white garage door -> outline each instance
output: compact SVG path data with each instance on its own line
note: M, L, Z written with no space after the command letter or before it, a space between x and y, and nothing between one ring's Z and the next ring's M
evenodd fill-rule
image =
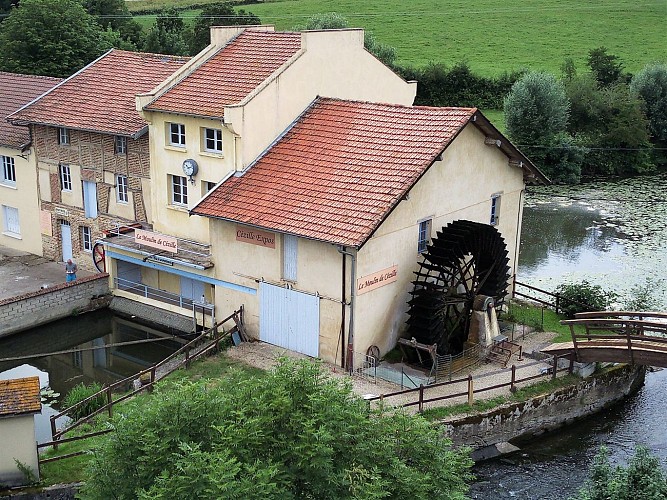
M262 282L260 286L260 340L272 344L314 357L319 356L319 298L315 296Z

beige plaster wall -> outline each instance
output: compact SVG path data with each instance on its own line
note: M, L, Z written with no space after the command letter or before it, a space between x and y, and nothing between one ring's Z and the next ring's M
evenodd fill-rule
M180 115L171 115L160 113L148 113L145 115L151 119L149 131L150 135L151 167L150 212L154 230L170 235L204 242L208 242L208 220L198 217L189 217L188 211L207 193L202 181L219 182L234 169L233 163L234 137L219 121L202 119ZM197 162L199 169L193 185L188 180L188 207L182 207L171 204L171 175L184 176L182 165L185 159L193 159ZM221 128L223 140L223 154L206 153L201 139L202 128ZM186 146L182 148L168 145L169 123L180 123L185 125Z
M355 352L365 352L370 345L377 345L383 354L391 349L405 329L408 294L412 287L413 274L421 260L417 250L419 221L432 217L432 236L449 222L462 219L488 224L490 219L491 195L502 192L499 223L497 227L505 240L510 258L511 273L515 273L514 262L517 246L517 219L520 214L520 196L523 189L523 175L521 169L509 166L507 157L494 146L484 146L484 135L471 124L466 127L444 153L443 160L435 163L409 193L408 199L401 202L358 253L358 278L395 265L398 267L398 280L392 283L358 296L356 300L356 316L359 320L355 329Z
M0 155L14 158L16 183L12 185L0 182L0 204L18 209L20 230L20 236L5 231L5 224L4 215L0 208L0 245L17 250L24 251L43 256L42 243L39 228L39 200L36 161L35 155L31 152L24 158L20 156L20 151L5 147L0 147Z
M238 106L229 106L225 111L225 119L242 138L242 167L247 166L318 96L346 99L412 105L416 92L416 83L408 83L363 48L364 30L334 30L330 31L311 31L302 33L302 52L286 65L284 69L258 89Z
M16 467L15 459L31 468L39 480L39 472L34 425L34 415L26 415L17 417L0 419L0 439L2 443L2 453L0 453L0 484L15 485L26 484L24 476Z

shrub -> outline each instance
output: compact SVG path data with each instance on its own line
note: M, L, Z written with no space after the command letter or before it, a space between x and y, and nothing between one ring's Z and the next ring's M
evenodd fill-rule
M593 285L584 279L581 283L572 283L562 284L557 287L555 293L560 297L560 308L568 318L573 318L576 313L588 311L602 311L606 309L616 297L615 293L604 291L600 285Z
M653 141L658 144L667 144L667 64L656 64L646 66L633 77L630 86L631 91L642 99L644 111L649 123L649 129Z
M652 278L646 278L644 283L631 287L630 296L623 307L628 311L652 311L660 309L660 302L655 295L663 290L663 280L656 280Z
M81 383L72 388L65 397L62 402L63 409L71 407L100 391L102 387L99 383L95 382L89 385ZM68 415L75 421L87 416L105 405L107 401L103 393L92 399L77 408Z

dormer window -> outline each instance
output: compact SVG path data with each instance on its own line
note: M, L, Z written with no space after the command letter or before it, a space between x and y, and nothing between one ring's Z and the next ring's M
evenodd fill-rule
M66 128L62 127L61 127L59 128L58 129L58 143L61 145L69 145L70 143L70 130Z
M178 123L169 123L169 145L177 147L186 147L185 134L185 125Z

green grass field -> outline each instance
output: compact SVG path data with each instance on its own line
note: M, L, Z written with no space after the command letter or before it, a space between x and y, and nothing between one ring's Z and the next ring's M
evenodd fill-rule
M667 0L615 0L604 2L597 0L554 0L550 2L539 0L479 0L472 2L457 0L415 0L408 2L393 0L287 0L248 5L240 7L259 16L264 24L275 24L277 29L289 29L302 24L314 13L336 12L347 18L351 26L364 28L374 33L379 40L396 48L399 63L420 66L432 61L451 64L466 60L475 72L486 76L523 68L558 72L564 58L573 58L583 72L588 50L605 45L611 53L619 56L632 73L648 62L667 60ZM127 3L131 10L168 3L178 5L188 4L185 0L139 0Z

